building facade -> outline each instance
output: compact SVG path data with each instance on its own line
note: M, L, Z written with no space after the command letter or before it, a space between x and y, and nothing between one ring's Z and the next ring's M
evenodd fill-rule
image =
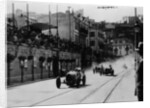
M93 28L92 27L89 31L88 37L86 39L87 43L86 41L87 46L90 46L94 52L95 51L100 52L103 48L103 44L105 43L104 39L105 40L104 36L105 37L104 35L106 34L104 32L98 29Z
M113 50L113 54L117 56L124 56L129 54L133 52L134 48L133 42L129 39L127 38L115 38L111 40L111 42Z

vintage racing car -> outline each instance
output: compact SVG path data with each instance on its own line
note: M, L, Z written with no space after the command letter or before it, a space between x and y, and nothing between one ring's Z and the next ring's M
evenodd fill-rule
M110 75L114 76L114 71L111 65L110 64L109 68L106 68L104 72L105 75Z
M96 66L93 70L94 75L95 73L99 73L101 75L109 75L114 76L114 70L110 64L109 67L105 67L107 66L103 67L103 65L100 66Z
M69 86L69 87L73 87L74 86L79 87L81 83L83 86L86 84L86 75L85 75L83 70L79 67L78 68L74 68L76 69L70 71L67 73L63 82L61 82L61 78L59 76L56 80L56 84L57 88L60 88L62 83L63 83Z

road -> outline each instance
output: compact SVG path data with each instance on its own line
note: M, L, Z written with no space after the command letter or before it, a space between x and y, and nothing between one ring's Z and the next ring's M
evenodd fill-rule
M75 88L77 87L70 88L66 85L62 84L60 89L57 89L55 84L56 80L54 79L47 80L24 85L10 88L9 87L7 91L8 97L8 107L13 107L20 106L18 107L25 106L30 106L28 107L35 106L56 105L72 104L93 103L101 103L116 102L137 101L137 99L134 95L135 82L134 73L135 75L134 68L134 60L133 55L130 55L111 62L106 62L102 64L105 66L109 66L107 65L111 64L115 71L115 76L101 76L98 74L93 74L93 73L92 69L90 69L85 72L86 74L87 79L86 86L82 86L79 88Z

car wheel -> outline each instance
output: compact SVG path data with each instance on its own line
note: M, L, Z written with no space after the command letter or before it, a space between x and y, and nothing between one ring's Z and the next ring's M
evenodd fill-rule
M86 83L86 76L84 76L82 81L83 85L84 87Z
M77 86L76 84L77 88L80 86L80 80L77 80Z
M61 80L59 76L56 80L56 84L57 88L60 88L61 84Z
M112 71L112 76L114 76L114 71Z

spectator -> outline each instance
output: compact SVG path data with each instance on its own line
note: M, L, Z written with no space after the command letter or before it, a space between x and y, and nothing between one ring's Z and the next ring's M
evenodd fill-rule
M135 94L137 95L138 101L143 101L143 42L142 44L140 41L139 45L138 49L139 47L138 52L141 57L141 60L139 64L139 67L136 73L136 85Z

